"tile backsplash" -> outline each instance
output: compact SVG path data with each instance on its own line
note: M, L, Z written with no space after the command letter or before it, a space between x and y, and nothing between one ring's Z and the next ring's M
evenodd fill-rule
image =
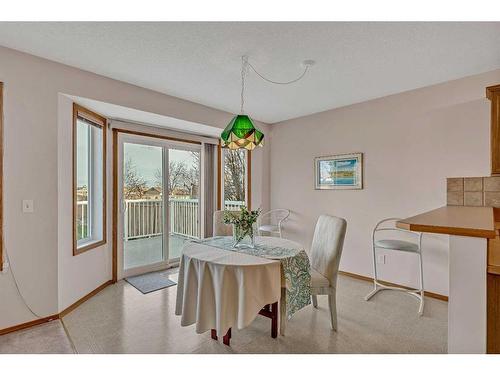
M453 178L447 178L447 205L483 206L500 207L500 176L495 176L491 177L475 177Z

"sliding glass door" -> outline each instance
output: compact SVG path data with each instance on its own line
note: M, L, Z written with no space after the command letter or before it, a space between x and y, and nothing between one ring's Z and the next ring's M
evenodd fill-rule
M123 183L122 187L123 201L123 231L123 258L125 270L147 266L162 262L166 259L163 241L164 211L162 202L163 190L163 148L157 146L134 143L123 143Z
M177 262L185 242L191 239L201 237L201 203L200 199L201 181L200 170L201 160L201 146L140 136L121 134L119 140L119 197L121 205L118 229L119 233L118 256L119 274L120 278L165 268Z
M200 207L200 167L201 151L196 149L189 150L174 148L170 148L168 170L169 192L168 196L169 202L169 255L170 259L176 259L180 256L183 244L187 241L194 238L200 238L201 223L200 216L201 212Z

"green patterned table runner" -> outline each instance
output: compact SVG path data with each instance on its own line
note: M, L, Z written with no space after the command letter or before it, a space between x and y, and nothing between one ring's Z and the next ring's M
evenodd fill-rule
M306 252L302 249L287 248L262 244L255 244L255 248L233 248L233 241L232 237L212 237L207 239L193 240L194 242L218 248L229 251L233 251L266 258L279 260L281 263L281 268L286 284L286 300L287 316L289 320L293 314L302 308L310 304L311 296L310 284L311 280L309 259Z

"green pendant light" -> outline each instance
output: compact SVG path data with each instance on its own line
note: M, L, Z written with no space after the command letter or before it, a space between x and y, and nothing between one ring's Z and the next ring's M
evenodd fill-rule
M241 83L241 103L240 114L233 118L221 134L221 146L233 150L243 148L252 151L255 147L264 145L264 135L260 130L256 129L250 117L244 114L244 100L245 78L248 68L250 68L262 79L270 83L278 85L287 85L292 84L302 79L307 72L309 68L315 64L315 60L306 60L302 62L304 69L300 76L290 81L282 82L275 81L267 78L257 71L248 61L248 56L242 56Z
M253 150L256 146L263 146L264 134L259 130L255 128L249 116L245 115L236 115L230 122L221 134L222 147L226 147L232 150L242 148L249 150Z
M243 148L249 150L253 150L255 147L264 145L263 138L264 140L264 135L260 130L256 129L250 117L244 114L244 100L245 78L248 67L248 60L247 56L242 56L241 83L241 102L240 115L235 116L229 123L221 134L221 146L233 150Z

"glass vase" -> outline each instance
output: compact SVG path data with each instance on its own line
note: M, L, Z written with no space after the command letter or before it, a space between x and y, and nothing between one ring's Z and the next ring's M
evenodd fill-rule
M247 227L243 227L235 224L233 224L233 248L240 248L244 247L253 248L255 247L255 241L256 225L255 223Z

